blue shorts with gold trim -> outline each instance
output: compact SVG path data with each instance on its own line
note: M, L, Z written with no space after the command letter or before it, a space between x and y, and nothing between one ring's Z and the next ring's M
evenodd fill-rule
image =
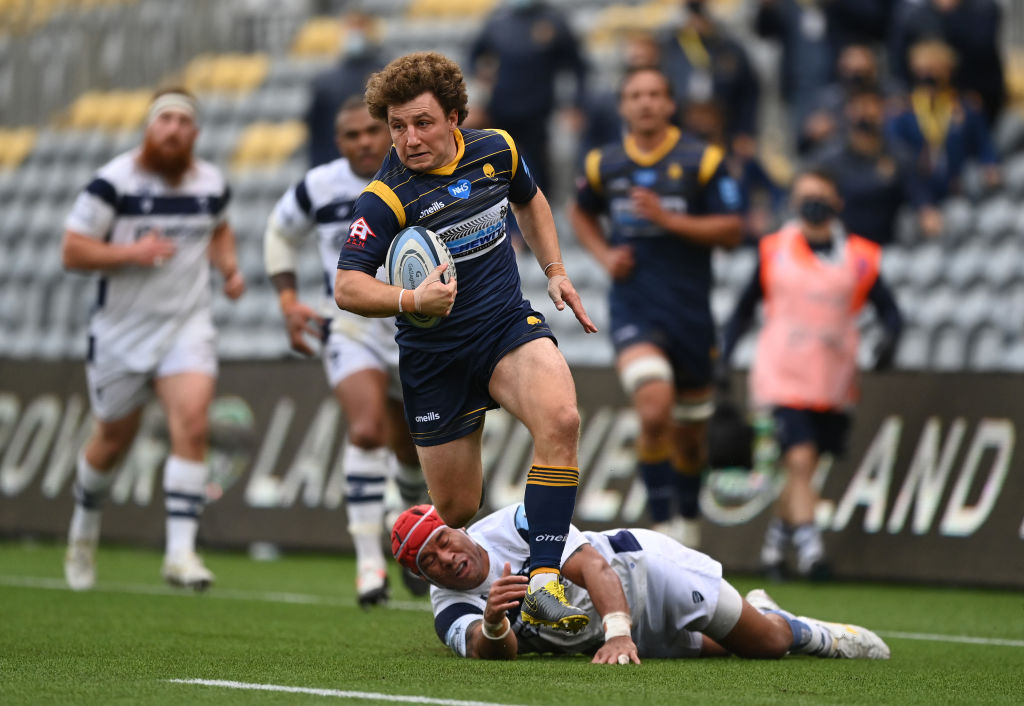
M502 320L495 322L487 337L481 340L468 340L456 351L441 354L420 351L402 347L400 353L400 377L402 382L405 412L412 439L417 446L435 446L455 440L474 432L483 422L486 411L500 407L488 392L489 381L496 365L508 352L532 340L543 338L556 339L541 314L533 310L526 300Z

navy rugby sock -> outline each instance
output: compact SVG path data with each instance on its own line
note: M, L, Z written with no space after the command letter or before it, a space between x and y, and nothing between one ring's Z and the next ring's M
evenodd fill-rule
M647 491L649 512L652 522L656 524L670 521L672 514L672 501L674 493L675 473L668 459L654 462L639 461L637 466Z
M700 516L699 505L699 496L702 484L702 473L688 473L675 468L675 487L681 516L687 519L696 519Z
M524 498L525 511L529 526L530 564L531 575L539 570L546 570L556 572L560 570L562 554L573 514L580 473L576 467L555 467L533 465L529 471Z

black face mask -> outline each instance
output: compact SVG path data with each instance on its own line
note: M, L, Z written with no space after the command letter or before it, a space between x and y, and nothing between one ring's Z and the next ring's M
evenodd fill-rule
M881 123L868 118L860 118L852 122L852 127L859 132L869 135L875 136L881 133L882 129Z
M862 73L855 73L842 76L840 79L841 84L848 90L852 90L865 89L873 87L874 83L870 75Z
M697 0L690 0L686 3L688 11L692 14L697 15L703 15L704 11L704 2Z
M830 220L835 214L835 210L830 202L825 200L816 198L805 198L798 206L798 212L801 218L810 225L818 226L823 224Z

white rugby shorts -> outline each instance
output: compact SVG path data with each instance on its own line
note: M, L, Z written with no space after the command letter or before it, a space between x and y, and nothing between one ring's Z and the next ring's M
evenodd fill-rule
M343 315L333 319L327 340L324 345L322 354L325 372L329 384L332 390L345 378L359 371L369 369L380 370L389 376L388 396L393 399L402 400L401 384L398 376L399 350L394 338L395 324L393 318L361 318L357 322Z
M103 355L103 340L98 338L92 342L96 358L85 366L92 413L103 421L114 421L125 417L146 403L154 394L152 380L186 372L203 373L215 378L218 371L216 347L216 333L207 310L192 315L173 337L170 347L151 370L137 370L129 368L117 355Z

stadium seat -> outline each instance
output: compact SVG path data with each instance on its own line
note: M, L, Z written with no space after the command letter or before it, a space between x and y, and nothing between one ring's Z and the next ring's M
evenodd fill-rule
M955 235L957 240L961 241L973 234L975 226L975 210L970 201L963 197L954 197L947 200L942 206L944 225L945 231Z
M928 242L917 246L913 252L912 265L909 269L907 280L912 286L920 290L926 290L939 281L942 277L946 264L947 255L937 243Z
M1002 171L1005 189L1013 196L1019 198L1024 195L1024 153L1020 153L1009 158L1002 167Z
M16 128L0 129L0 169L12 169L21 164L31 152L36 141L38 131L33 128L26 127L22 128Z
M290 52L297 57L331 57L336 55L341 51L344 28L336 17L317 17L310 20L297 32Z
M1013 231L1017 220L1017 213L1014 200L1004 194L999 194L979 204L976 228L978 236L987 241L992 242Z
M300 121L288 121L280 123L256 122L248 125L239 140L231 160L232 168L237 171L262 166L267 167L276 166L288 158L306 141L306 126Z
M966 332L952 326L945 326L936 331L933 339L930 365L932 369L944 372L948 372L960 370L964 367L966 359Z
M947 265L944 270L942 278L947 283L958 289L965 289L986 277L986 270L989 263L989 254L983 247L973 243L967 243L955 251L949 253Z
M907 325L904 330L896 354L896 366L902 369L919 370L924 369L928 366L930 345L929 335L923 328L913 325Z
M971 370L982 371L992 371L1000 369L1003 365L1008 352L1006 344L1006 337L1003 331L993 326L982 326L973 332L969 339L968 366Z
M904 247L895 244L886 247L883 252L881 264L881 274L885 281L890 287L898 289L908 280L908 273L913 264L913 255Z
M201 55L192 60L185 69L184 80L186 87L198 94L211 93L243 94L251 92L263 83L269 70L270 60L269 55L262 53L246 54L226 53L224 54L207 54Z

